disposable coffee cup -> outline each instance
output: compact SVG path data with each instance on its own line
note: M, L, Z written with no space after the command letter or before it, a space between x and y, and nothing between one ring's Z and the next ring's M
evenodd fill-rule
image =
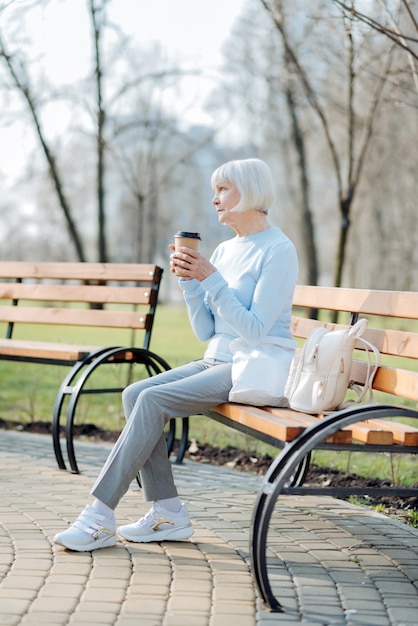
M195 250L198 250L200 244L201 238L200 233L182 231L178 231L174 236L175 243L175 247L176 251L183 246L191 248Z
M175 250L178 251L180 247L184 246L192 249L197 251L199 247L201 239L200 233L194 232L179 231L174 235ZM176 270L176 275L181 275L177 272Z

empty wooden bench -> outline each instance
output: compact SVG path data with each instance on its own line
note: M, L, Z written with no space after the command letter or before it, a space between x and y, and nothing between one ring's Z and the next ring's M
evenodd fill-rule
M66 469L60 439L60 422L64 401L68 400L65 429L68 458L73 472L78 472L73 440L73 423L78 400L83 393L100 393L122 391L118 388L86 388L86 383L99 366L111 363L143 363L149 376L169 368L168 362L149 350L162 273L161 267L150 264L11 262L0 262L0 325L4 330L4 338L0 338L0 359L5 360L65 366L69 367L56 396L52 420L52 432L54 449L59 468ZM133 332L143 331L143 346L74 344L52 339L52 329L58 326L85 328L125 329ZM42 325L52 340L39 341L39 330Z
M281 611L281 604L273 594L269 579L266 556L268 528L275 504L280 494L288 493L304 495L317 493L336 496L361 495L362 489L355 487L340 488L332 487L311 488L303 486L313 449L317 449L418 454L418 293L304 286L298 286L295 291L292 324L294 336L303 341L317 325L333 328L347 327L363 316L370 320L364 337L378 348L381 354L381 363L373 382L374 393L379 393L379 399L371 404L359 404L328 415L310 415L287 409L268 407L257 407L228 403L218 405L206 414L210 417L236 430L283 449L269 468L255 503L250 550L254 577L263 598L273 610ZM368 495L396 495L405 497L418 496L418 488L408 488L394 485L386 488L368 488ZM355 354L351 375L352 382L364 385L366 364L359 349ZM408 418L414 425L400 423L399 418ZM334 312L338 312L338 325L332 322Z

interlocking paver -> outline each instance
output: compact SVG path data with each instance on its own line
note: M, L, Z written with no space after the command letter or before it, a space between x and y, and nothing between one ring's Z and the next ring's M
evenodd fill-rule
M180 494L187 503L196 532L190 541L140 545L119 541L114 548L88 553L72 553L52 544L53 535L72 521L86 501L93 480L107 456L110 446L77 442L77 457L82 460L82 475L75 475L56 469L49 437L0 431L0 625L107 626L294 626L299 623L305 626L418 626L418 530L373 512L327 497L280 497L273 515L269 535L270 582L285 610L281 613L270 613L260 600L249 569L249 532L254 501L261 481L259 477L190 462L172 466ZM118 524L135 520L148 511L135 482L117 509Z

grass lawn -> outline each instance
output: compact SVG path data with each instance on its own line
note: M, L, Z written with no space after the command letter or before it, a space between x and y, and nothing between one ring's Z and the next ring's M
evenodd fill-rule
M0 361L0 418L7 420L26 421L50 421L56 394L63 377L67 371L66 367ZM150 349L161 356L173 367L200 357L206 346L198 341L191 331L184 306L168 306L160 303L157 310ZM405 455L371 454L339 452L314 451L313 462L319 465L357 473L364 476L386 478L408 485L417 481L416 459ZM254 453L276 455L277 450L202 416L191 416L190 436L198 441L221 447L231 445ZM140 332L133 342L130 332L101 329L76 329L61 327L48 327L38 326L37 339L105 345L142 345L142 337ZM93 423L105 429L119 430L123 427L124 419L119 394L82 395L77 408L76 423ZM126 365L110 365L100 368L88 384L103 383L109 386L123 387L130 381L146 376L141 365L135 365L132 370ZM33 338L29 330L23 328L15 338ZM0 332L4 335L4 329L0 328Z

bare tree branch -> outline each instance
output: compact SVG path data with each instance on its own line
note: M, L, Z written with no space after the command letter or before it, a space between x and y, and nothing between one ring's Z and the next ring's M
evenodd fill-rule
M48 164L49 172L53 182L58 198L59 202L65 218L71 239L75 247L78 259L81 261L86 261L82 242L75 222L72 216L72 212L64 190L64 188L58 168L55 157L47 141L42 127L39 113L28 80L23 76L26 74L24 65L20 62L21 67L20 71L21 77L16 66L18 62L14 60L12 56L8 54L3 40L0 33L0 57L4 62L16 88L25 100L31 115L43 151Z
M418 60L418 56L414 55L412 50L407 45L404 34L403 36L400 31L392 16L385 5L379 0L379 3L388 16L388 17L391 22L394 29L399 36L399 40L402 46L406 50L415 86L418 94L418 77L417 68L414 62L413 57L415 56ZM413 15L407 2L403 1L403 3L406 7L409 14L418 33L418 26L416 21Z
M402 36L397 28L393 30L381 24L369 16L366 15L357 10L353 6L349 6L341 0L333 0L335 4L339 5L345 12L350 14L357 19L372 28L376 31L386 36L407 52L411 54L418 61L418 54L408 45L407 41L418 43L418 38L405 35L404 33ZM412 21L416 24L415 18L412 15Z
M336 147L331 135L329 125L324 111L309 80L305 71L301 65L294 49L290 44L283 22L282 15L280 9L280 2L277 0L272 0L271 4L264 0L260 0L266 9L271 15L278 29L281 34L286 53L297 71L303 87L306 96L309 102L320 118L334 165L339 196L341 197L343 193L343 186L341 176L340 162Z
M412 12L411 8L410 8L408 0L401 0L401 1L405 8L410 18L414 25L414 26L418 34L418 22Z
M385 68L380 77L376 82L375 89L370 105L369 111L364 126L364 131L362 139L359 142L360 147L357 162L357 167L355 172L354 179L358 181L363 167L366 154L368 148L372 137L374 125L376 118L376 112L381 100L382 93L388 78L392 62L393 54L390 53L387 57Z

